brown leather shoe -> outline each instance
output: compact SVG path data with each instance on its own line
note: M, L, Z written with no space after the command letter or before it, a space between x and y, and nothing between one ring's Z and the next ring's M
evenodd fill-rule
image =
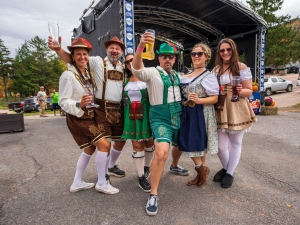
M197 176L192 180L188 181L187 185L189 186L193 185L197 185L195 184L199 183L200 179L199 172L198 173L197 168L195 168L196 172L197 172Z
M208 174L210 173L210 169L206 166L202 166L197 170L200 180L199 178L199 183L198 181L197 186L201 186L205 184L207 181Z

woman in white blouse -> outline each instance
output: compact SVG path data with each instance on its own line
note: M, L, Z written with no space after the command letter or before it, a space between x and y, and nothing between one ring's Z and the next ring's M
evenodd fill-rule
M218 43L215 65L213 72L218 78L221 92L223 92L219 94L226 98L225 99L224 104L218 107L216 111L218 131L218 137L219 141L218 146L218 155L223 167L214 177L214 182L221 182L221 188L227 188L231 187L234 179L233 175L234 171L238 164L240 159L242 147L242 142L244 133L249 130L256 120L254 113L247 99L252 95L252 75L250 69L244 64L238 61L239 59L236 45L234 41L230 39L223 39ZM236 87L240 100L232 102L231 100L233 92L232 84L232 80L235 76L240 77L241 83Z
M196 177L188 182L187 185L194 185L201 186L205 184L210 170L206 165L206 153L216 154L218 150L217 127L214 106L218 99L219 89L218 82L215 75L210 72L206 67L211 58L211 50L205 43L199 43L194 46L191 52L191 57L194 69L192 73L187 74L182 77L180 82L180 86L182 101L182 111L179 138L179 150L185 155L191 158L194 163L194 166L197 173ZM192 85L193 90L190 89Z
M148 91L146 83L139 80L131 73L131 63L133 59L133 54L128 53L125 57L125 62L127 79L125 83L124 90L124 95L126 98L124 112L124 129L121 138L133 141L132 142L133 153L132 155L133 159L139 178L139 186L146 192L151 192L151 187L147 179L150 174L150 164L152 160L153 156L154 147L153 146L152 133L149 122L149 116L148 118L150 104L149 102Z

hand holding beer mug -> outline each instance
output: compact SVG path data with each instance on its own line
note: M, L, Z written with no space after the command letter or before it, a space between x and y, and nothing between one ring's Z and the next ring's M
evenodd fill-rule
M239 101L239 93L237 89L237 86L241 83L240 76L232 76L232 95L231 102L235 102Z
M49 22L48 23L48 27L50 34L52 38L52 44L53 50L60 50L61 48L59 41L59 27L57 22L51 21Z
M195 93L196 92L196 88L194 83L189 83L187 89L188 99L185 104L186 106L193 107L195 106L195 103L190 99L190 95L191 93Z
M143 54L142 52L142 58L150 60L154 60L155 58L154 48L154 44L155 40L154 39L153 43L149 44L146 44L146 50ZM155 31L151 29L148 29L144 32L148 32L152 34L151 35L155 38Z

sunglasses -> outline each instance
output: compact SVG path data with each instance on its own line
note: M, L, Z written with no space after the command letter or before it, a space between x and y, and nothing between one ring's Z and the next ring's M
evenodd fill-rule
M232 48L228 48L224 49L220 49L219 52L224 53L225 51L230 52L232 51Z
M205 53L203 52L192 52L190 53L192 57L196 57L196 56L200 57Z
M164 59L170 58L169 59L171 60L175 58L175 55L169 55L163 54L159 56L162 57Z
M125 64L128 64L132 62L133 60L133 58L132 58L129 60L125 61Z

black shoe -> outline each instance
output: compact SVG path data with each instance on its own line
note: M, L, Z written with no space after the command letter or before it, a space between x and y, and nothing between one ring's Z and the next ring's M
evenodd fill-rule
M216 173L213 179L214 182L221 182L227 171L227 169L226 171L223 167L221 170Z
M144 174L146 178L147 179L148 179L151 173L150 171L150 167L146 166L144 166Z
M111 184L110 177L108 174L105 174L105 178L107 182L107 183Z
M232 185L234 178L233 176L227 173L226 173L221 182L221 187L224 188L230 188Z
M118 177L124 177L125 175L125 171L119 169L117 165L116 165L112 168L108 168L109 174L110 175Z
M152 191L151 190L151 186L147 180L144 174L142 177L139 177L139 187L143 189L143 191L148 192Z

